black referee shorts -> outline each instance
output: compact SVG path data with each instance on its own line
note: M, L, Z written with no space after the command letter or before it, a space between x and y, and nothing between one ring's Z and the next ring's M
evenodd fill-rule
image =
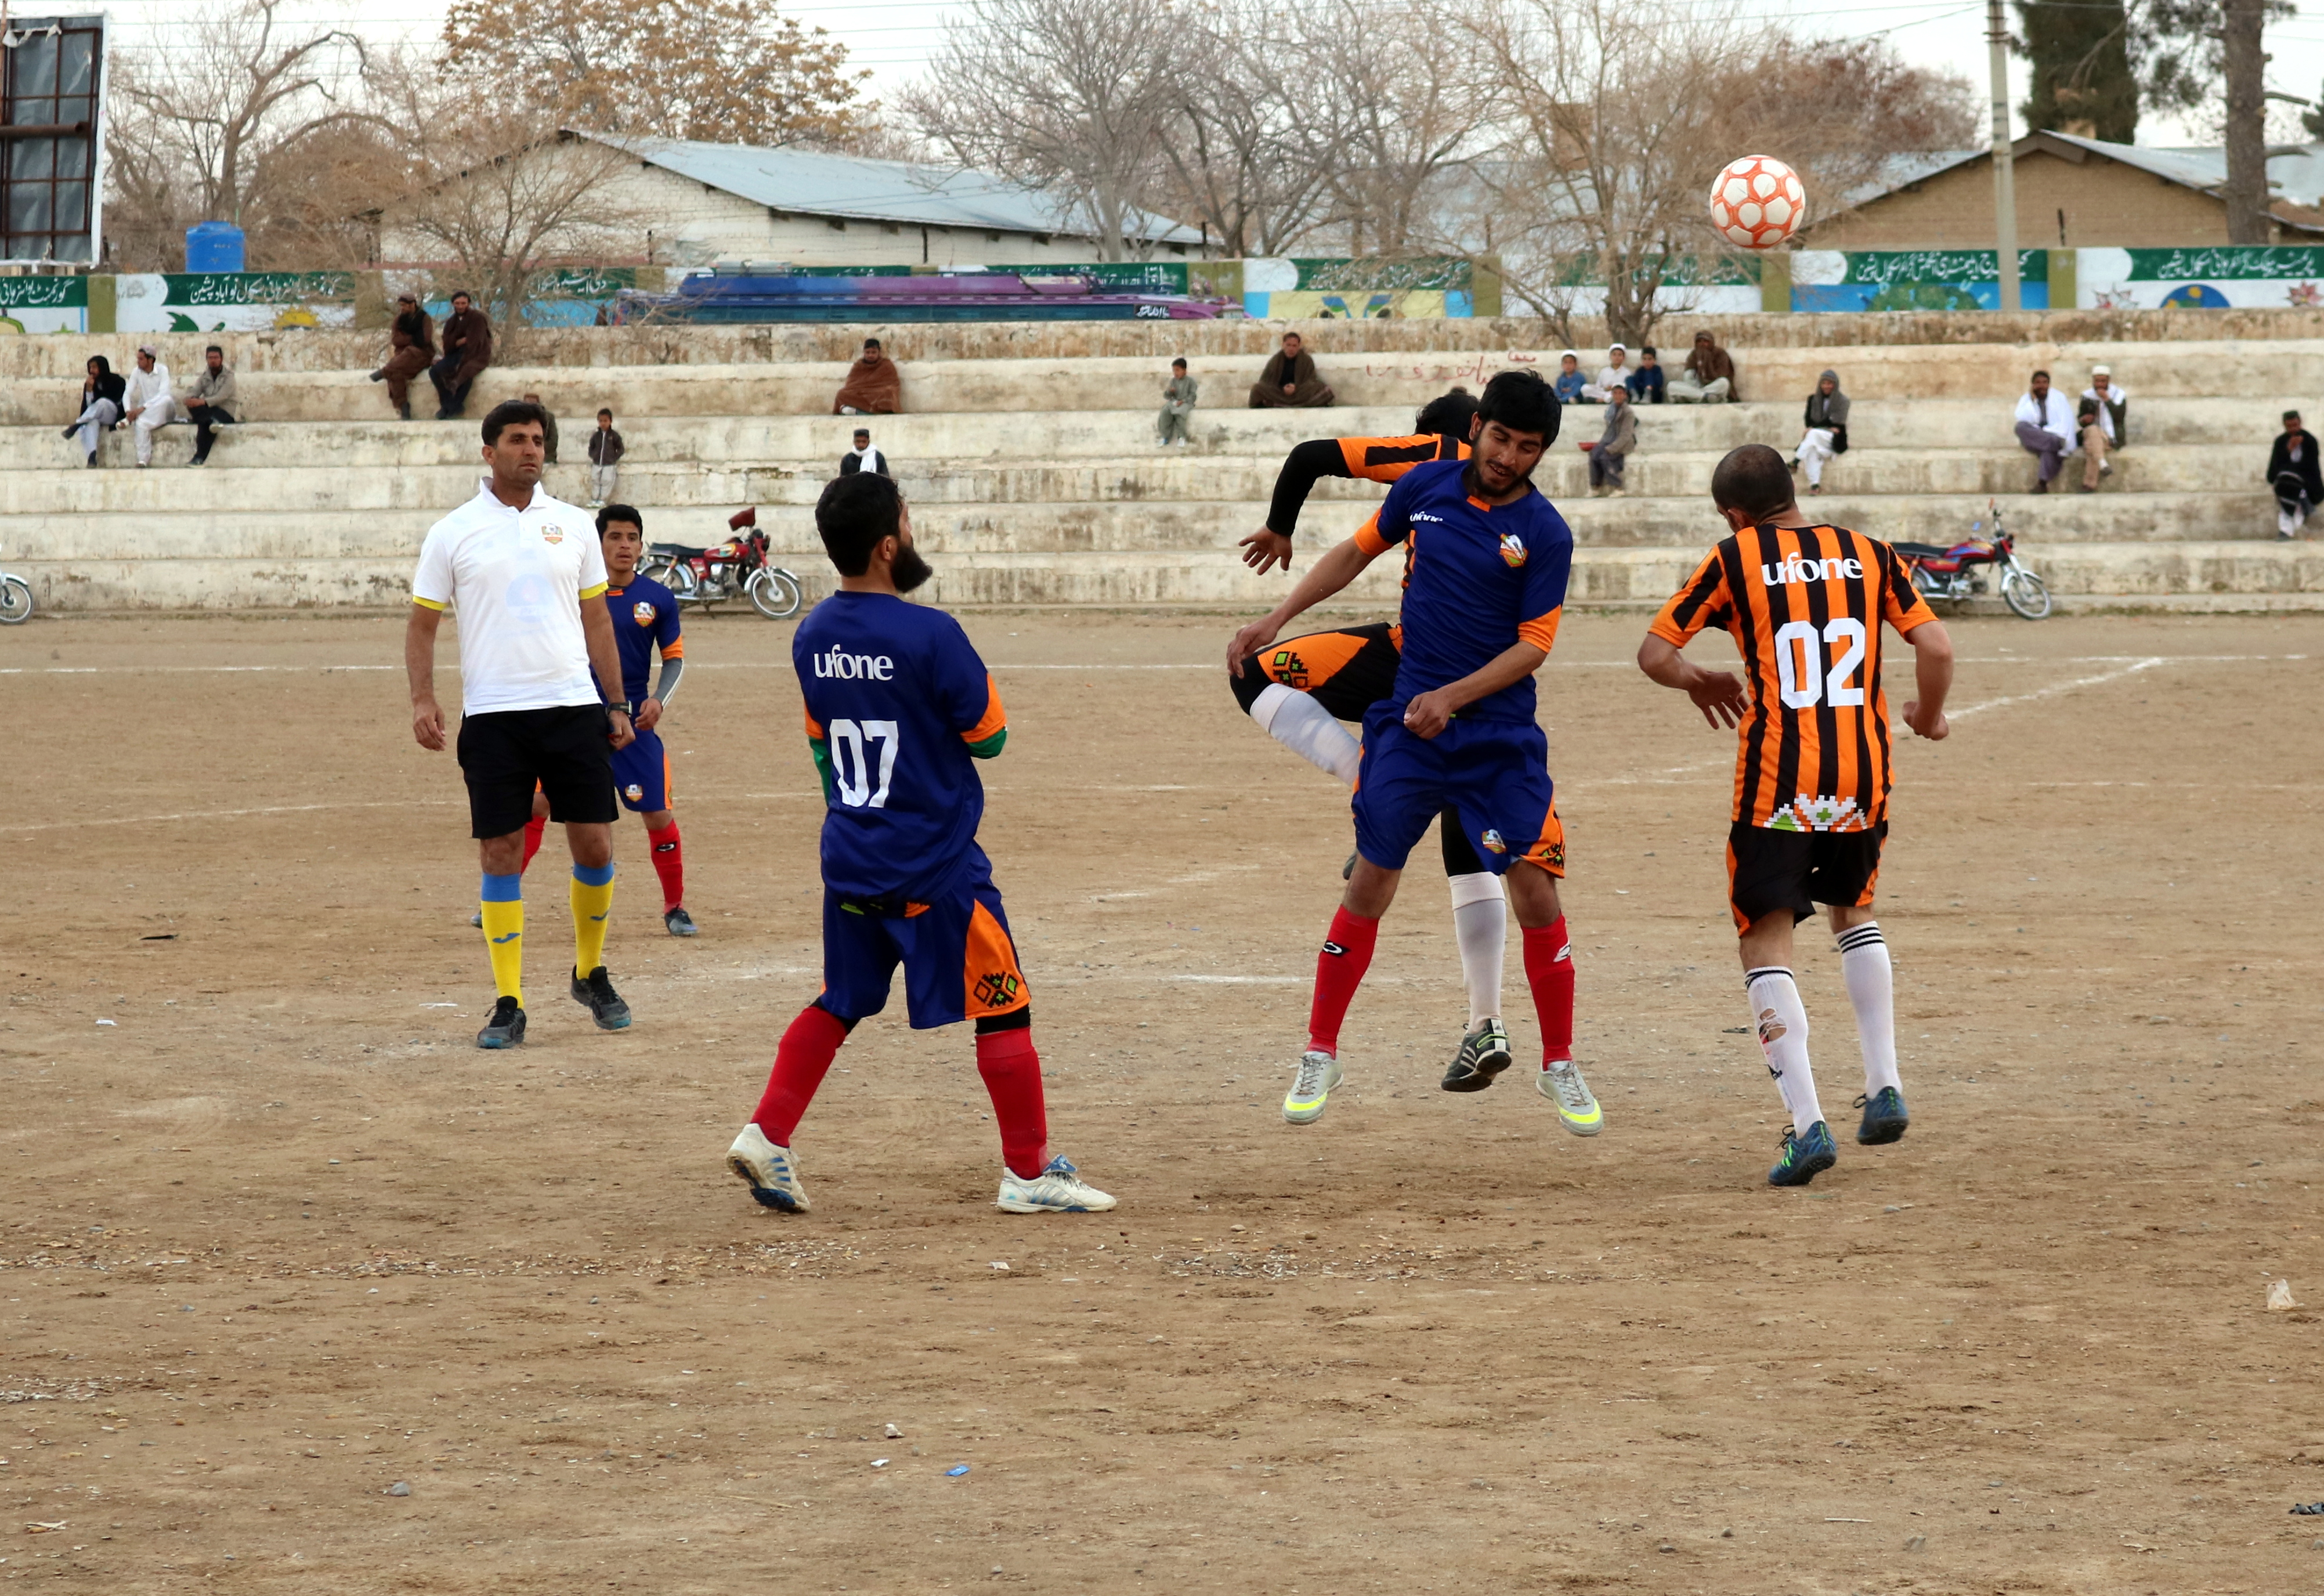
M495 712L464 716L457 734L457 757L469 791L473 836L481 839L505 835L521 829L530 822L536 786L548 797L551 818L559 823L611 824L619 811L611 767L610 717L603 705Z
M1730 906L1739 934L1761 918L1784 909L1793 911L1794 925L1813 916L1815 905L1868 907L1873 898L1888 823L1884 819L1869 829L1843 832L1806 832L1778 830L1741 822L1732 823L1727 854L1730 885Z

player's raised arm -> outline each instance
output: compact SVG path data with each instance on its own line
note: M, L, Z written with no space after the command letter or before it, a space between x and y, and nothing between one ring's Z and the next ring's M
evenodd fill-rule
M1393 484L1416 465L1433 459L1458 457L1477 408L1477 401L1459 387L1425 405L1416 417L1413 434L1397 437L1317 438L1296 445L1277 475L1266 525L1240 543L1245 563L1263 574L1278 563L1287 571L1298 518L1316 482L1328 475Z

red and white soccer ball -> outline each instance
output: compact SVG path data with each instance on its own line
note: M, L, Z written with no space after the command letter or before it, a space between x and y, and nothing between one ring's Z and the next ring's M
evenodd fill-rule
M1766 155L1749 155L1731 162L1720 172L1711 189L1710 208L1713 227L1730 243L1748 249L1765 250L1784 244L1804 223L1807 207L1803 187L1794 171L1780 160Z

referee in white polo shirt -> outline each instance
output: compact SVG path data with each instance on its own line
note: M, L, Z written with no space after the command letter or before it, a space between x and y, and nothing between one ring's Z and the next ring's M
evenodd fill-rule
M567 833L573 859L570 899L576 946L570 993L604 1030L628 1027L632 1013L613 988L602 958L614 879L611 828L618 812L609 756L635 739L613 628L603 598L609 583L591 517L540 490L547 420L540 405L515 401L496 405L483 421L483 458L492 472L475 498L432 527L422 545L405 645L416 741L432 752L447 746L446 719L433 687L435 640L447 606L458 613L463 711L456 744L482 862L481 917L498 996L477 1045L498 1049L523 1042L521 847L537 785Z

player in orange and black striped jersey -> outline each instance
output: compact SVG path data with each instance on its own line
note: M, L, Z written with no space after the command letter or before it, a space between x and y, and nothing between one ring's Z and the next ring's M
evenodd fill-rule
M1687 693L1711 724L1738 728L1738 759L1727 857L1733 911L1757 1036L1793 1120L1770 1183L1803 1185L1837 1158L1817 1098L1807 1048L1808 1024L1790 965L1794 925L1827 904L1859 1034L1867 1079L1858 1141L1873 1145L1898 1140L1910 1123L1895 1064L1891 964L1872 906L1886 826L1891 729L1879 674L1884 623L1914 646L1918 697L1903 706L1904 720L1921 737L1941 741L1950 731L1942 708L1953 676L1950 641L1888 543L1802 514L1782 456L1762 444L1730 451L1712 475L1713 503L1732 530L1660 612L1638 653L1639 666L1655 681ZM1680 651L1703 628L1729 632L1745 661L1748 681L1689 663Z

